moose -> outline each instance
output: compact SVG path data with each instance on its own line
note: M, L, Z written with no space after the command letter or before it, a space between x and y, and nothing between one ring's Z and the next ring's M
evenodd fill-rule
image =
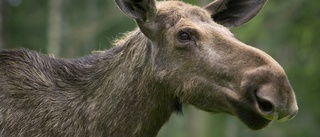
M192 105L202 110L212 113L225 113L236 116L251 129L256 130L266 127L271 121L286 121L291 119L297 114L298 108L295 95L283 68L271 57L263 51L245 44L235 38L229 29L246 23L256 15L264 5L267 0L215 0L203 8L178 1L130 0L114 0L123 13L135 20L138 27L114 41L113 48L75 59L56 58L25 49L0 50L0 136L57 136L66 137L75 136L79 137L83 136L132 137L149 137L156 136L159 130L175 112L181 112L183 106Z

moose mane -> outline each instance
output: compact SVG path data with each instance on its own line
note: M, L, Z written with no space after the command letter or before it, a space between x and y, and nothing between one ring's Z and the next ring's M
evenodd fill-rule
M114 42L115 47L109 50L94 53L85 57L74 59L62 59L51 57L32 51L26 49L8 50L2 50L0 56L0 61L1 65L6 66L1 68L11 68L10 70L0 71L0 75L9 75L0 81L5 82L20 88L12 88L12 90L2 91L9 96L16 96L20 99L25 100L35 99L38 103L43 102L42 106L55 106L60 103L60 107L44 107L42 111L55 112L53 115L46 115L42 120L47 122L43 125L31 124L36 129L42 126L50 127L54 124L61 126L61 128L66 128L66 131L74 132L65 125L79 124L79 128L74 135L94 134L92 133L83 133L83 131L92 132L81 128L91 125L98 127L105 128L110 126L109 124L123 123L123 120L129 122L133 126L137 123L142 124L138 131L143 127L158 127L152 129L159 129L171 114L174 110L181 111L181 105L179 101L171 102L166 102L168 96L164 92L159 91L158 85L149 83L154 83L152 67L152 47L145 36L138 29L126 34ZM143 125L148 123L143 121L159 118L158 125ZM19 104L23 107L27 108L39 106L41 104ZM86 119L83 123L71 123L79 118ZM110 128L107 132L110 134L119 129ZM141 117L146 112L150 112L158 115L148 115ZM133 120L128 118L137 115L138 119ZM136 129L134 127L128 127L122 130L126 130ZM126 113L129 109L137 113ZM82 106L80 110L73 106ZM26 125L29 121L20 121ZM124 119L116 119L115 115ZM6 100L4 100L2 105L6 105ZM15 125L8 125L14 129ZM37 115L41 112L32 112ZM158 104L161 100L164 104ZM15 118L13 114L9 118ZM28 97L35 94L33 98ZM60 111L52 109L62 109ZM59 115L59 119L54 118ZM157 108L166 108L165 110ZM109 80L111 76L113 80Z
M113 45L115 46L112 50L107 50L106 53L110 52L113 53L116 51L119 52L117 49L120 49L125 52L127 57L133 59L130 62L142 62L137 64L148 64L147 61L151 61L151 65L155 63L153 59L154 59L158 52L151 44L151 43L147 37L138 29L140 28L137 28L132 31L128 32L124 34L120 37L114 40ZM175 108L175 112L179 115L183 114L182 109L182 105L178 97L175 97L175 102L174 106ZM142 55L134 54L134 52L140 53L144 53L144 55ZM142 58L136 57L134 56L143 56ZM127 63L124 64L130 64L129 62ZM151 69L155 69L157 68L153 68Z

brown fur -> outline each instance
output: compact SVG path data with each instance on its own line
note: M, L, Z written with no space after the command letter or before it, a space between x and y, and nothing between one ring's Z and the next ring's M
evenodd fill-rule
M160 129L174 111L180 108L181 104L190 104L209 112L225 112L237 116L252 129L259 129L267 125L271 120L288 119L295 115L297 108L295 97L285 74L280 65L264 52L244 44L235 39L228 29L212 21L209 12L201 8L175 1L157 2L157 14L147 24L154 23L152 27L143 28L143 24L138 22L139 28L125 35L114 43L115 47L104 52L97 52L89 56L71 60L54 58L25 49L0 51L0 136L103 136L126 137L130 136L143 137L155 136ZM182 30L187 31L192 35L193 40L183 43L177 39L177 33ZM151 31L157 35L144 36Z

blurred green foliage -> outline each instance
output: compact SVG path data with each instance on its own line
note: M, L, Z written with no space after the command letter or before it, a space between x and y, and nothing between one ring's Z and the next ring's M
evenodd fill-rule
M246 24L232 30L236 37L245 43L256 47L268 53L274 58L283 66L296 93L300 110L296 118L291 121L283 123L274 123L265 129L258 131L252 131L248 129L237 118L223 114L211 114L189 107L184 108L184 116L180 116L174 115L159 133L159 137L207 137L211 136L224 137L314 137L320 136L320 74L316 71L320 70L320 37L320 0L299 0L283 1L269 0L267 4L258 16ZM62 4L62 24L61 41L60 45L62 50L57 56L70 58L89 54L94 50L101 50L110 48L110 42L121 33L132 30L135 26L134 21L126 17L116 6L112 0L64 0ZM22 47L48 53L47 48L49 38L47 34L48 27L49 5L49 1L6 0L0 0L0 26L0 33L2 37L0 43L0 48L15 48ZM187 2L204 6L210 0L184 0Z

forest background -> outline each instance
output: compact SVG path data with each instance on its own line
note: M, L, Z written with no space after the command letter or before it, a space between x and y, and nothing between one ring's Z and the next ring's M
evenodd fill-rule
M159 133L158 137L209 137L213 136L220 137L318 137L320 134L320 72L320 22L320 0L269 0L261 12L253 20L242 26L231 30L237 38L247 44L252 45L268 53L283 66L295 91L300 109L298 114L293 120L283 123L273 123L265 129L257 131L251 131L235 117L224 114L212 114L198 110L190 106L185 108L183 116L174 115L167 124L163 127ZM4 0L0 0L0 49L9 48L26 48L38 51L47 54L53 54L57 57L70 58L78 57L90 54L94 50L104 50L110 48L111 41L123 33L135 29L135 22L126 16L118 9L113 0ZM197 5L204 6L212 1L209 0L183 0L186 2Z

